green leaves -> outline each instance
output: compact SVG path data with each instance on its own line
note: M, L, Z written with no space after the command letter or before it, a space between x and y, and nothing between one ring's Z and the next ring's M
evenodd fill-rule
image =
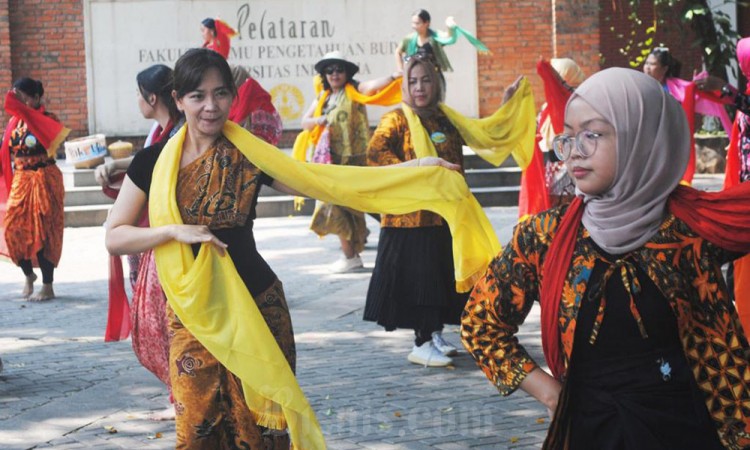
M607 16L610 32L624 43L617 51L627 58L630 67L637 68L642 64L654 46L658 44L662 29L666 27L689 27L695 34L696 40L693 46L701 52L706 69L711 73L720 76L730 69L736 76L736 68L731 64L736 58L736 43L739 37L729 16L718 8L729 4L746 6L750 5L749 0L725 0L709 4L708 0L651 0L647 3L636 0L629 0L625 2L618 2L619 6L614 8L612 14L626 19L627 26L616 25L612 17ZM640 15L646 10L654 17L644 24L644 20Z

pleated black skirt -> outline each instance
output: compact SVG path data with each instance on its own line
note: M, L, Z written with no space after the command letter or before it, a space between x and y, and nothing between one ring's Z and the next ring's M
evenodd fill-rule
M437 227L401 228L385 227L381 229L375 265L368 290L363 320L376 322L389 331L400 328L438 331L445 324L458 324L469 294L456 292L453 262L452 240L448 225Z

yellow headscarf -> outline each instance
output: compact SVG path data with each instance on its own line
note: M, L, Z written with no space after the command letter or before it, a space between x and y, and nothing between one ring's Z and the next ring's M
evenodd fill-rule
M159 278L170 305L187 329L229 370L241 379L246 401L259 425L280 429L287 426L295 449L325 449L325 443L317 420L283 355L228 255L220 256L213 244L204 244L195 258L190 245L170 241L156 248L155 253ZM440 167L359 167L311 164L296 161L237 125L227 121L222 132L252 163L275 179L311 197L362 211L396 214L402 214L418 210L429 210L441 215L449 225L453 237L454 261L458 291L468 291L483 273L491 260L500 250L500 245L489 221L460 174ZM154 169L149 201L150 220L153 227L183 223L176 200L176 186L187 125L166 143Z

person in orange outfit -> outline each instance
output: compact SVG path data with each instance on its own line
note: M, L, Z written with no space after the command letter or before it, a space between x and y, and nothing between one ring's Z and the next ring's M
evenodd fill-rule
M13 88L5 97L5 110L12 116L4 134L0 156L7 193L7 211L1 225L8 255L13 262L22 268L26 280L21 295L31 301L49 300L55 297L53 286L54 270L61 256L64 222L63 200L64 194L62 174L55 162L56 149L70 130L64 128L53 114L46 112L42 102L44 90L42 82L29 78L21 78L14 83ZM34 282L38 279L32 268L36 263L41 270L43 285L39 292L34 293Z

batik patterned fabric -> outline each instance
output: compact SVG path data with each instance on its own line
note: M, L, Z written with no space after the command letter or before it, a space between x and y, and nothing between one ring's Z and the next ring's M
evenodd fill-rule
M365 158L369 134L369 128L365 105L351 101L344 90L337 95L327 96L327 103L323 109L323 114L327 117L328 123L314 150L312 161L316 163L360 166L365 165ZM358 211L318 201L309 228L319 236L334 234L351 242L356 253L362 252L369 231L366 226L364 214Z
M15 129L11 131L9 147L15 169L3 225L10 258L17 264L21 260L36 260L37 253L43 249L43 256L57 267L61 255L64 224L64 188L62 175L53 158L49 157L47 151L30 131L24 121L19 121ZM44 114L57 120L55 116L49 113Z
M207 225L212 229L217 229L243 226L254 212L254 202L261 183L260 170L247 160L223 135L215 144L198 158L181 170L177 183L177 200L183 220L187 224Z
M171 308L167 307L170 324L170 368L176 415L176 449L205 450L261 449L276 450L289 450L289 436L259 427L246 405L240 380L217 361L192 335L182 324ZM269 289L254 298L260 311L293 370L296 362L296 354L290 317L281 282L277 280Z
M132 345L135 353L140 363L168 387L171 392L169 373L169 344L168 321L166 311L166 298L159 282L156 266L152 249L142 253L139 262L131 308L132 336Z
M723 444L730 449L749 448L750 440L746 427L750 419L750 373L748 359L748 345L733 306L728 297L721 270L722 264L738 257L704 240L680 220L670 215L652 239L643 246L627 255L629 261L643 270L664 295L676 317L683 350ZM539 296L541 272L548 249L566 207L559 207L532 217L517 226L511 241L491 264L485 276L476 285L462 318L462 337L465 345L480 367L502 395L510 395L537 365L518 341L515 335ZM594 264L599 255L585 228L580 227L571 265L566 278L558 314L564 363L568 371L572 351L578 311L587 289Z
M409 128L405 115L401 109L397 109L382 116L381 121L370 141L367 151L367 163L371 166L384 166L402 163L416 158ZM428 132L437 152L439 157L463 167L463 139L451 122L442 112L438 111L430 117L420 117L423 126ZM428 211L418 211L413 213L401 215L383 215L381 219L381 227L411 228L429 226L439 226L443 224L442 218L438 215Z

